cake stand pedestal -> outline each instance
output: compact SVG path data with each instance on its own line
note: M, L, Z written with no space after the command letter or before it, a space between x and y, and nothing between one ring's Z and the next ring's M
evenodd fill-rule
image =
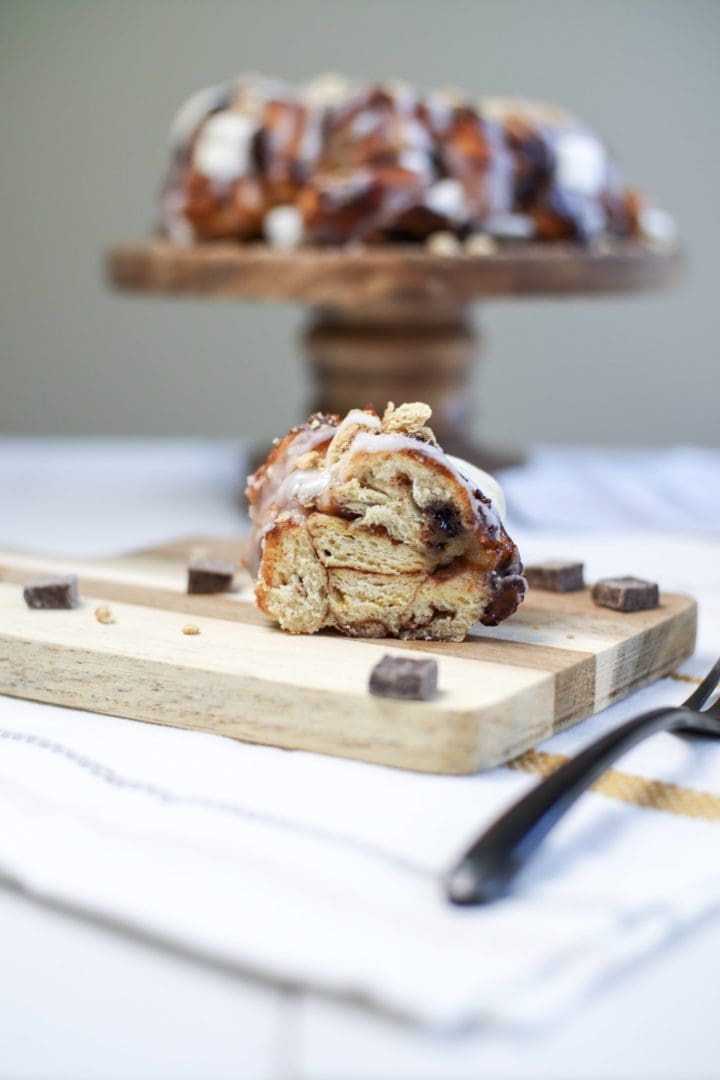
M263 245L218 244L181 248L159 240L144 244L114 248L107 257L109 281L117 288L129 291L302 303L311 309L301 344L309 362L314 389L311 411L346 413L347 409L372 403L381 411L387 401L427 401L433 409L432 425L443 448L491 470L520 459L494 454L480 443L472 419L471 382L478 349L469 309L475 301L496 297L593 295L653 290L674 282L681 263L677 250L652 248L633 241L615 241L590 250L571 244L522 244L487 255L434 255L422 248L398 246L339 249L304 248L283 253ZM299 421L308 411L298 408Z

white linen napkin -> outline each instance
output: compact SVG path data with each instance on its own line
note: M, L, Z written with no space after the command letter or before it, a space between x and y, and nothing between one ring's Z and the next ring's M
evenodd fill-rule
M606 532L614 528L635 530L641 528L668 531L676 527L695 532L720 531L720 500L717 495L720 478L720 451L690 447L675 447L662 450L647 450L540 447L533 452L524 466L504 472L502 479L511 516L525 527L574 532L596 529Z
M504 767L473 777L428 776L315 755L247 745L222 738L3 698L0 702L0 874L37 896L89 914L225 966L360 997L424 1024L448 1028L486 1019L526 1025L558 1015L583 994L720 907L720 823L631 805L598 794L588 793L550 839L510 899L484 909L454 909L442 898L441 875L491 820L537 779ZM717 543L670 534L609 533L577 536L528 531L517 536L527 560L549 554L584 556L590 576L629 571L658 578L666 589L695 591L702 599L699 651L682 669L701 676L720 654L720 563ZM720 744L660 735L621 760L622 772L670 782L720 798ZM668 678L543 745L544 751L566 755L637 711L682 700L693 687Z
M485 1018L524 1024L564 1009L591 986L671 938L698 917L720 907L719 824L622 804L590 792L558 830L510 899L485 909L455 909L443 900L440 877L473 836L536 780L505 768L466 778L426 776L308 754L245 745L222 738L16 701L4 703L0 736L0 872L31 893L111 921L225 965L364 998L429 1025L454 1026ZM665 735L625 758L622 770L720 794L720 747ZM688 687L665 679L582 727L554 738L543 749L562 754L638 710L682 699ZM698 671L710 666L705 654L688 666Z
M224 964L366 998L431 1025L455 1025L484 1017L523 1023L565 1007L584 989L676 934L692 920L720 906L719 824L633 807L590 793L552 838L513 898L486 909L458 910L443 902L439 877L465 844L534 779L502 768L475 778L434 777L236 743L216 737L17 702L0 729L0 867L5 875L33 893L107 919ZM686 743L662 735L663 776L720 793L720 751L706 743ZM603 719L606 727L633 710L680 698L680 685L664 683ZM633 772L657 777L658 744L646 763L641 748L634 753Z

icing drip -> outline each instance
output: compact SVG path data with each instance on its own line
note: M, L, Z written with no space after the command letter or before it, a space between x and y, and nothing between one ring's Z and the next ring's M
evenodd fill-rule
M492 477L461 459L453 458L443 452L440 448L429 443L421 442L409 436L397 434L384 434L374 435L359 433L355 438L347 455L343 460L345 472L355 454L369 453L411 451L415 454L432 459L453 475L466 490L476 516L488 527L497 527L499 523L499 514L505 511L505 502L500 486ZM489 506L476 498L475 493L476 489L491 502Z
M295 470L295 464L300 456L327 445L338 430L330 424L322 424L316 428L306 428L298 431L283 457L266 466L265 470L248 477L248 490L254 497L253 525L250 534L248 547L250 568L254 574L258 569L264 536L274 524L279 514L296 510L301 514L315 496L310 492L306 493L303 486L305 480L312 489L311 478L320 482L320 491L325 481L319 481L325 470Z
M480 490L483 495L490 498L493 508L502 519L506 515L506 503L503 490L499 483L493 476L461 458L448 454L447 458L455 467L460 475L465 477L475 488Z
M320 506L329 487L338 478L337 468L339 462L332 466L327 464L319 469L302 470L298 469L289 472L279 487L274 501L286 509L301 507L308 509ZM350 426L361 425L371 430L382 431L382 424L377 416L354 408L346 416L337 428L332 429L332 438L337 438ZM303 445L296 453L294 442L292 450L292 462L308 450L316 447L323 439L308 446L305 439ZM327 429L324 434L327 439Z
M261 476L248 478L249 487L256 492L251 547L258 564L265 537L281 514L288 514L300 521L314 510L331 512L333 487L346 481L349 477L353 461L361 454L410 452L414 455L431 459L455 479L465 491L476 523L494 536L500 528L500 520L505 511L505 501L501 487L493 477L462 459L447 455L438 447L407 435L383 433L381 420L375 414L354 408L337 427L327 424L315 429L309 428L298 431L283 457L269 465ZM356 433L348 449L335 461L316 468L295 468L301 456L313 450L327 447L332 441L340 439L345 429L359 426L365 429Z

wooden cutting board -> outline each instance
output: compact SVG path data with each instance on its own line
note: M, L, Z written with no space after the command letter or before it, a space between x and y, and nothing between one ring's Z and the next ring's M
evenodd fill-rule
M503 762L673 669L694 651L697 615L694 599L663 593L658 610L624 615L593 605L588 591L562 595L532 590L517 614L497 628L478 628L463 644L349 639L332 632L296 637L281 632L254 607L249 580L241 578L236 592L219 596L186 595L186 557L192 548L238 557L239 545L192 539L150 551L110 560L82 561L0 552L0 693L139 720L207 731L252 742L325 753L422 771L467 774ZM385 653L399 653L438 658L440 691L431 702L402 702L370 696L366 689L370 669ZM63 572L79 574L82 606L72 611L37 611L26 608L20 586L35 575ZM93 612L100 603L109 604L116 622L99 624ZM190 622L201 632L189 637L181 631Z

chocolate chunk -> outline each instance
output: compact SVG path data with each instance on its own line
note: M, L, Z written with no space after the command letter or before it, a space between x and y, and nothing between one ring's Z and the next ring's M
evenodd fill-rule
M542 563L527 566L524 573L529 585L534 588L561 593L580 590L584 588L584 564L580 562L558 559L549 559Z
M431 659L425 660L396 657L387 654L372 669L369 680L369 692L375 695L402 699L429 700L437 690L437 662Z
M460 512L450 503L435 501L425 508L426 523L423 533L423 541L433 550L442 551L450 540L459 535L463 528Z
M523 599L526 591L524 578L519 575L512 575L502 576L493 572L490 579L492 590L485 612L481 618L482 625L496 626L514 613Z
M236 568L232 562L216 559L197 558L191 561L188 567L188 574L187 593L192 594L213 594L227 591L231 588Z
M463 529L460 511L452 504L438 501L429 505L425 511L429 518L430 526L435 536L439 539L449 539L458 536Z
M657 607L659 603L659 593L658 584L627 576L618 578L609 578L600 580L592 587L592 597L595 603L601 606L624 612L632 612L651 609Z
M23 596L28 607L35 609L72 609L78 605L78 581L76 575L59 575L35 579L24 587Z

